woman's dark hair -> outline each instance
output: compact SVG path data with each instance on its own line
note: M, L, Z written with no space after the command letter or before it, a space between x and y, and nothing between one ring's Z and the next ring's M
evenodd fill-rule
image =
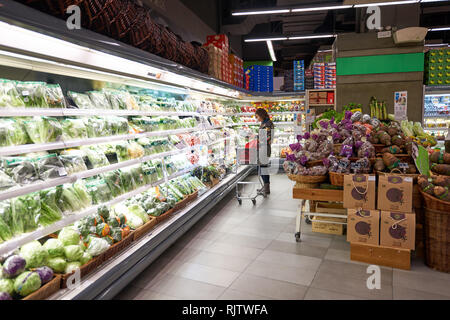
M265 109L259 108L258 108L255 113L257 115L263 119L264 120L270 118L269 115Z

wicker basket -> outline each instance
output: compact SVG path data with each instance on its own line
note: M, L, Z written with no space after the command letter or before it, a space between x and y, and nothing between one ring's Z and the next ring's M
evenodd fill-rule
M291 180L296 182L294 188L298 188L305 189L312 188L310 189L316 188L319 186L321 182L323 182L327 179L327 175L321 176L316 176L298 175L288 174L288 178Z
M189 196L186 196L184 199L176 203L173 209L173 211L178 211L186 207L189 201Z
M312 161L307 161L305 166L308 168L314 167L315 166L319 166L323 165L323 161L321 160L316 160Z
M188 196L188 201L191 202L197 199L198 197L198 191L197 191L193 193Z
M383 144L373 144L373 145L375 149L375 153L377 154L382 152L382 148L383 149L388 146L386 146Z
M174 209L173 207L172 209L171 209L164 213L159 216L156 217L156 220L157 224L158 224L167 219L171 217L175 210Z
M426 193L421 190L420 191L421 193L425 202L425 207L428 209L445 212L450 213L450 203L439 199Z
M111 36L117 40L128 41L128 36L130 29L134 22L138 14L138 6L133 3L135 2L129 1L124 1L123 6L118 15L111 22Z
M333 151L335 155L339 155L341 151L342 145L343 144L334 144L333 147Z
M129 234L124 238L120 241L110 246L104 253L103 257L104 261L108 260L119 253L131 244L131 243L134 239L134 235L132 234L135 232L132 232Z
M343 186L344 182L344 173L338 173L329 171L330 182L331 184L337 186Z
M135 241L141 238L146 235L149 231L153 229L153 227L157 224L157 220L156 217L149 217L149 221L142 226L137 229L132 233L133 235L133 241Z
M426 264L433 269L449 273L450 271L450 215L449 211L444 211L434 210L427 207L425 209L425 240L426 260ZM427 204L429 202L425 200ZM433 196L425 195L431 197Z
M87 263L80 267L80 277L81 279L90 273L98 267L105 261L104 257L104 253L102 253L102 254L94 258ZM69 274L64 274L60 275L61 277L61 288L66 288L67 286L67 281L69 277L73 274L73 272Z
M58 291L61 287L61 278L59 275L55 275L53 279L36 291L23 298L22 300L44 300L52 295Z

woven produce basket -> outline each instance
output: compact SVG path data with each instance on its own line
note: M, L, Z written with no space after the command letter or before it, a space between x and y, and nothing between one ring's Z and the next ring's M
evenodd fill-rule
M197 199L198 197L198 191L197 191L193 193L188 196L188 201L191 202Z
M61 278L59 275L55 275L53 279L41 287L41 288L25 297L21 300L44 300L52 295L58 291L61 287Z
M425 202L425 207L428 209L439 211L446 212L450 215L450 203L439 199L426 193L421 190L420 191L421 193Z
M331 184L337 186L343 186L344 182L344 173L338 173L329 171L330 182Z
M155 225L157 224L157 220L156 217L149 217L149 221L142 226L137 229L133 232L133 241L135 241L144 236L151 230L152 230Z
M333 147L333 151L335 155L339 155L341 151L342 145L343 144L334 144Z
M431 209L427 207L425 209L425 238L426 264L432 268L444 272L450 273L450 215L448 211L440 211Z
M111 21L111 36L117 40L126 41L128 40L128 36L130 29L134 22L138 14L138 6L134 2L130 1L124 1L124 4L118 15Z
M98 256L94 258L87 263L80 267L80 277L81 279L93 271L98 267L105 261L104 257L104 253L103 253ZM66 288L67 286L67 282L68 278L75 272L73 272L69 274L61 274L61 288Z
M320 166L323 165L323 161L321 160L316 160L312 161L307 161L305 165L308 169L309 168L316 166Z
M310 189L317 188L320 184L320 183L325 181L328 177L325 175L321 176L317 176L297 175L289 174L287 175L289 179L296 182L294 188L299 188L303 189L308 188L312 188Z
M173 207L172 209L171 209L164 213L159 216L156 217L157 224L158 224L167 219L171 217L175 210L174 209Z
M178 48L177 50L178 39L176 35L168 28L164 26L161 30L162 47L164 48L162 55L165 58L172 61L177 61L178 57Z
M106 34L104 35L111 36L111 25L120 12L125 9L124 2L120 1L112 0L107 0L103 6L101 10L94 18L91 23L90 29L91 29L99 33Z
M189 201L189 196L184 196L186 197L182 200L176 203L173 209L174 213L176 211L182 210L181 209L185 208Z
M388 146L386 146L383 144L373 144L373 145L375 149L375 153L377 154L382 152L382 148L383 149Z
M119 253L123 250L130 245L134 238L133 233L135 232L132 232L129 234L124 238L120 241L110 246L104 253L104 261L108 260Z

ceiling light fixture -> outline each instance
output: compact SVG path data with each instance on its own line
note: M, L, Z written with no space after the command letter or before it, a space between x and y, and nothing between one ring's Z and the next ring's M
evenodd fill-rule
M440 27L436 28L429 28L428 31L445 31L450 30L450 27Z
M233 12L232 14L233 16L250 15L272 14L274 14L288 13L292 10L288 9L276 9L274 10L267 10L255 11L251 11Z
M248 42L254 42L277 41L281 41L288 40L288 37L278 37L276 38L262 38L250 39L246 39L243 41Z
M275 53L273 48L272 41L266 41L267 45L272 61L277 61Z
M299 40L308 39L325 38L329 38L336 37L336 35L334 34L325 34L321 35L314 35L296 36L288 37L288 40Z
M304 12L315 11L332 10L336 10L352 8L354 6L352 5L337 5L333 6L329 6L317 7L313 7L297 8L291 9L291 12Z
M448 46L448 45L447 43L442 43L438 44L426 44L423 46L432 47L444 46Z
M384 2L374 3L360 4L356 4L355 3L354 8L364 7L381 6L400 5L417 3L420 1L418 0L406 0L404 1L400 1Z

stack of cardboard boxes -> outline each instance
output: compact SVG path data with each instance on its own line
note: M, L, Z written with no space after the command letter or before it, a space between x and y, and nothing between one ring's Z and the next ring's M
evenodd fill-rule
M378 187L378 201L376 201L376 178L372 175L344 175L344 207L348 208L347 227L347 239L351 244L351 259L364 262L407 269L409 268L409 250L415 250L415 215L412 205L413 182L412 178L395 175L379 176Z
M332 63L325 63L325 88L328 89L335 89L336 87L336 63L334 62Z
M241 88L244 86L244 75L243 60L239 57L237 55L231 54L229 56L229 62L231 63L232 73L232 79L231 84Z
M207 36L207 40L204 46L208 51L210 60L209 70L208 74L218 79L233 85L240 87L244 87L243 61L242 59L233 54L229 54L229 42L228 37L224 34L217 35L213 35Z
M314 89L314 77L313 70L311 69L306 69L305 72L305 89Z
M309 94L309 104L312 105L319 105L334 104L334 91L329 91L323 90L325 91L310 91Z
M439 49L431 50L426 53L425 62L425 83L428 85L450 85L450 49L446 48L444 49Z
M246 69L245 73L249 75L249 90L253 91L266 92L273 92L273 66L268 66L254 65Z
M299 61L294 61L293 64L294 88L293 86L294 91L304 91L305 89L305 75L304 60L297 60Z
M325 63L314 63L313 67L314 83L314 88L317 89L324 89L325 87Z

